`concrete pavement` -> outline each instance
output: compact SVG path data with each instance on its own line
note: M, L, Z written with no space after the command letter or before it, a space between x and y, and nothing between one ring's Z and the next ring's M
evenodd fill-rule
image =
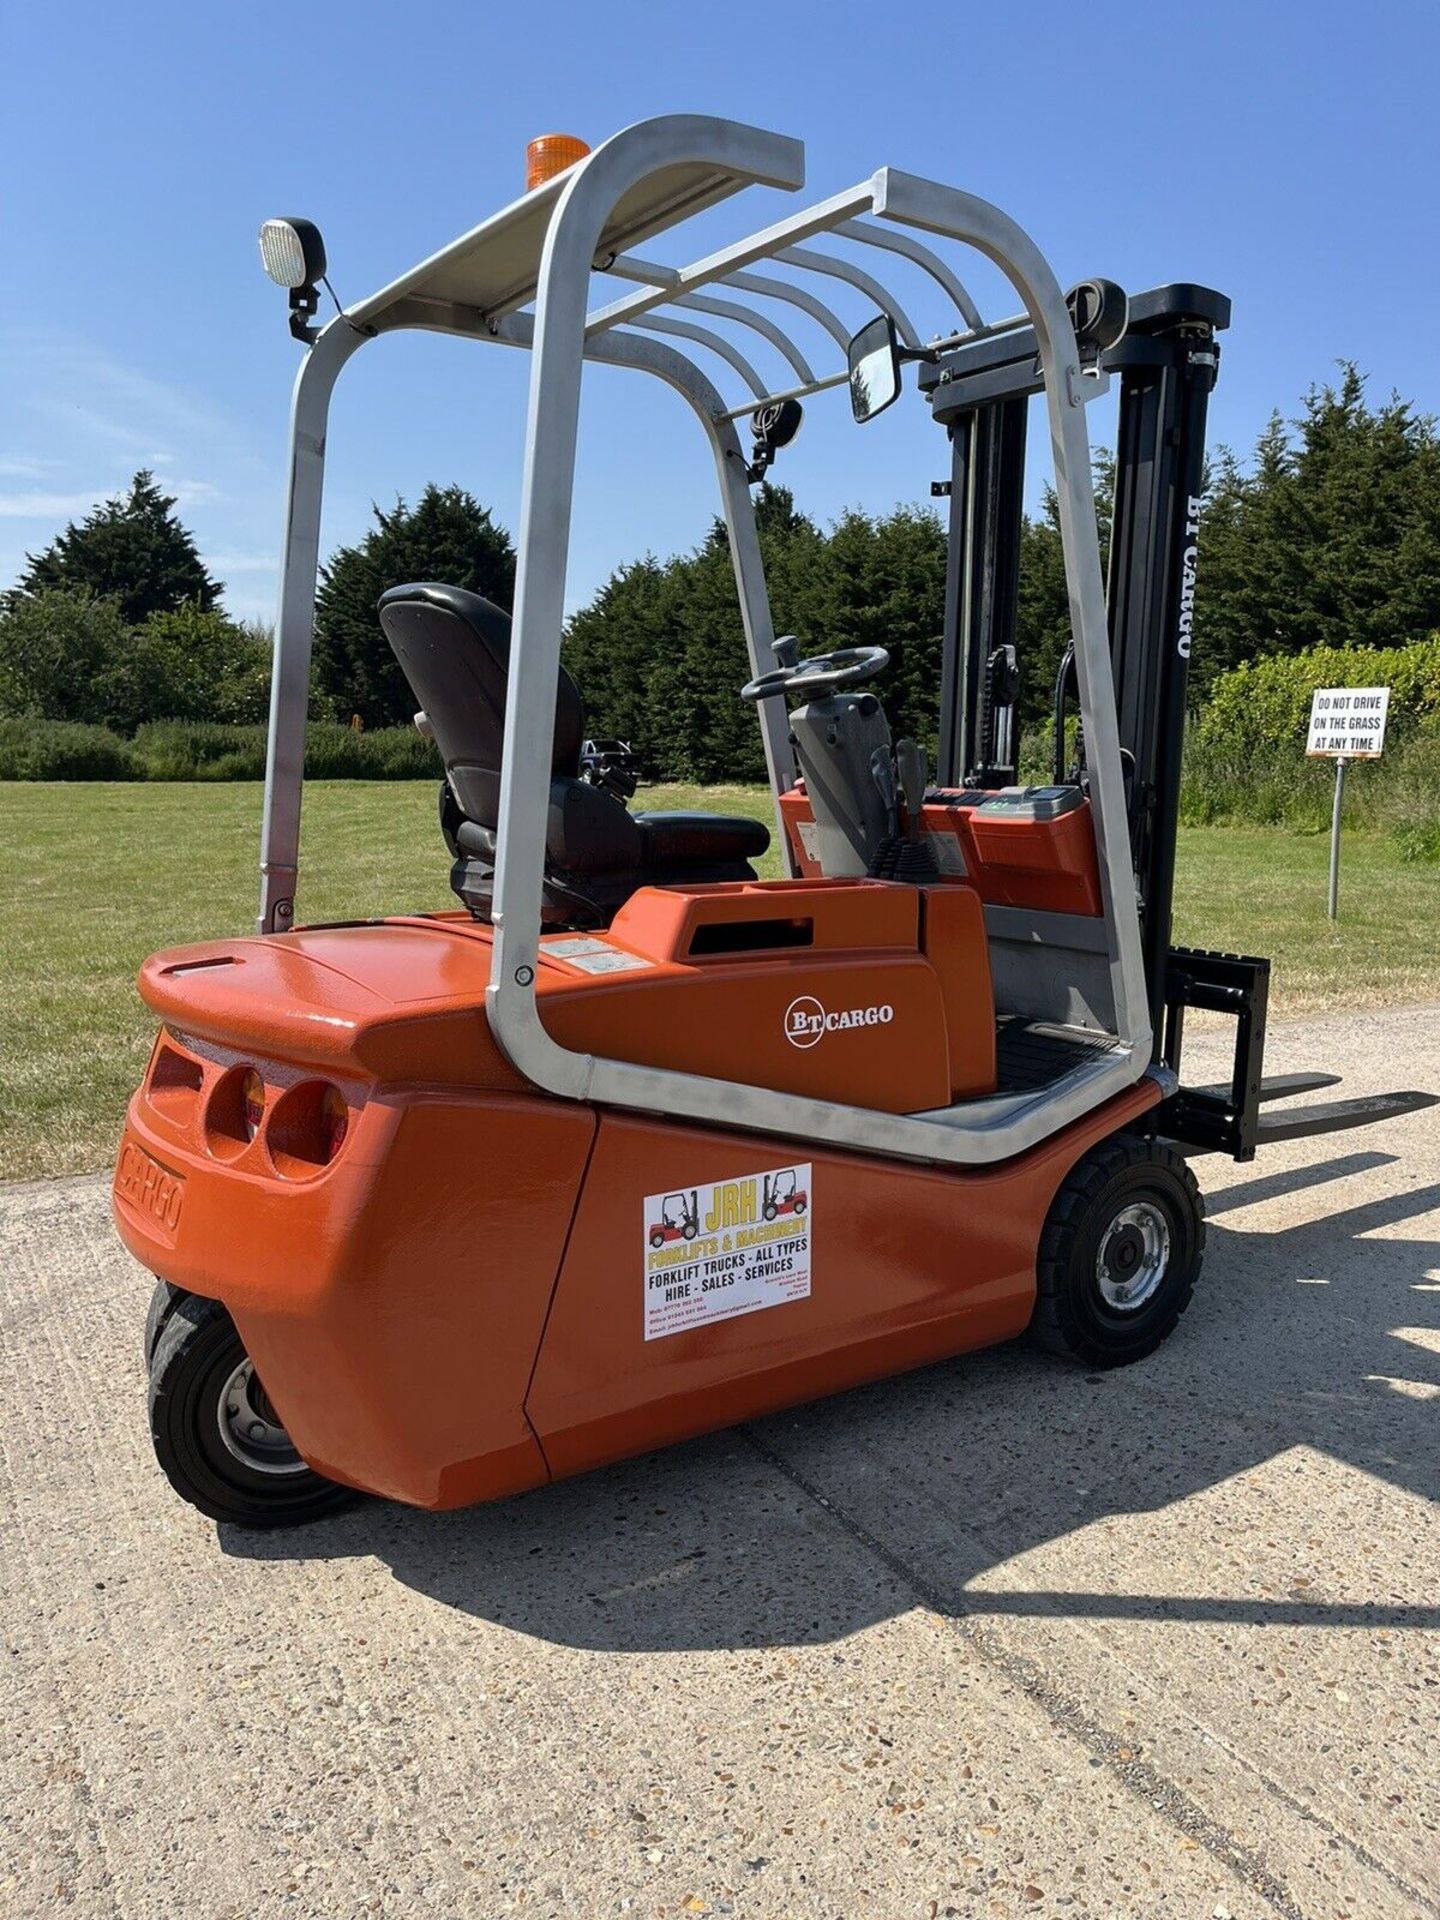
M279 1538L219 1530L174 1499L151 1460L138 1349L148 1285L112 1237L103 1179L0 1189L0 1574L6 1670L0 1768L0 1915L253 1920L255 1916L839 1916L897 1920L1037 1914L1375 1920L1440 1914L1440 1125L1433 1110L1358 1133L1267 1149L1252 1167L1198 1162L1212 1217L1206 1277L1176 1338L1141 1368L1096 1377L1014 1348L973 1356L495 1507L438 1517L368 1503L329 1523ZM1267 1066L1343 1071L1348 1092L1440 1083L1440 1009L1277 1024ZM1222 1071L1221 1036L1197 1035L1188 1072Z

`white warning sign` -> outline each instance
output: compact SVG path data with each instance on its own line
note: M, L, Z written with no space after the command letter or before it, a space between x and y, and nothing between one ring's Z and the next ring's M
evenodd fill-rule
M940 872L950 876L964 878L967 874L965 859L958 836L946 827L927 827L923 829L927 841L933 852Z
M814 1198L811 1164L787 1166L716 1183L648 1196L644 1202L644 1337L647 1341L809 1297Z
M1313 693L1306 748L1309 757L1378 757L1383 751L1390 691L1388 687L1318 689Z

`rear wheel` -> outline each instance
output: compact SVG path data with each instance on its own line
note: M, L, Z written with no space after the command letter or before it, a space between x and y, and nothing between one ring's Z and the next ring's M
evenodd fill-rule
M145 1366L149 1369L163 1327L176 1306L190 1295L184 1290L162 1280L158 1280L151 1298L144 1329L143 1346Z
M1029 1335L1047 1349L1099 1367L1123 1366L1148 1356L1170 1335L1189 1303L1202 1265L1205 1236L1202 1200L1186 1160L1166 1145L1123 1133L1097 1146L1076 1165L1058 1192L1042 1233L1037 1260L1037 1297Z
M149 1402L152 1435L159 1463L177 1492L209 1518L252 1528L269 1528L299 1524L325 1515L355 1498L353 1492L322 1477L306 1465L283 1428L224 1305L197 1295L184 1295L166 1315L151 1358Z

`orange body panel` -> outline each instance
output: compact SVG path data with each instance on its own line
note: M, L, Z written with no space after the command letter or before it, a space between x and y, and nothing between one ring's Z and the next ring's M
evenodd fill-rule
M224 1302L302 1456L326 1475L426 1508L461 1505L1017 1332L1030 1314L1036 1240L1056 1185L1080 1153L1159 1097L1149 1081L1031 1154L984 1173L926 1169L741 1134L611 1114L529 1091L495 1049L483 1009L490 931L459 915L191 947L147 962L141 992L166 1025L130 1111L115 1180L116 1223L133 1254L161 1277ZM978 899L966 888L929 893L866 881L832 887L752 886L639 894L603 938L546 937L536 986L545 1023L566 1043L845 1098L942 1105L954 1085L993 1086L993 1016ZM646 1220L656 1197L803 1163L812 1171L766 1214L762 1240L814 1223L813 1275L808 1297L646 1340L641 1320L649 1262L689 1260L695 1249ZM798 995L863 1017L792 1046L784 1020ZM726 950L748 927L809 918L808 946L771 951ZM306 1131L325 1085L343 1095L344 1139L331 1158ZM864 1020L880 993L892 1019Z
M951 929L942 966L922 947L916 890L880 881L801 886L784 882L641 891L623 908L604 937L546 936L536 986L541 1019L558 1042L577 1050L895 1112L918 1111L994 1090L994 1040L988 950L978 909ZM140 993L159 1018L182 1032L223 1045L240 1036L261 1055L406 1082L523 1090L524 1084L495 1049L482 1011L491 958L491 929L462 915L448 915L200 946L154 956L141 968ZM797 927L807 935L804 946L692 952L698 929ZM831 1031L821 1046L791 1040L791 1010L798 1005L838 1018L875 1009L877 1018Z
M337 1162L307 1182L284 1181L270 1171L258 1141L231 1163L217 1163L158 1120L143 1091L131 1102L114 1208L121 1237L139 1260L173 1283L224 1301L298 1448L310 1464L330 1477L423 1507L451 1507L520 1490L548 1478L545 1460L523 1415L523 1397L593 1138L597 1116L587 1107L532 1097L374 1094L359 1111ZM139 1152L181 1187L162 1218L122 1178Z
M996 1034L982 903L973 888L959 887L928 887L920 892L923 947L939 978L950 1050L950 1076L955 1099L966 1097L964 1089L993 1090L996 1083ZM978 950L986 954L986 968L981 979L970 957Z
M932 839L940 868L940 884L970 885L985 903L1097 917L1103 911L1091 813L1088 803L1053 820L1023 820L979 813L956 793L928 800L921 809L921 831ZM806 832L813 824L812 806L803 788L795 787L779 797L790 845L802 874L811 879L820 876L820 864L806 848Z
M1057 1186L1082 1152L1152 1104L1157 1090L1149 1082L1028 1155L986 1171L939 1170L623 1116L603 1117L526 1407L553 1474L560 1476L1020 1334L1033 1311L1037 1238ZM808 1216L812 1281L808 1297L646 1341L642 1322L645 1257L643 1202L647 1195L737 1179L790 1160L812 1167ZM691 1243L697 1260L723 1247L723 1235Z
M994 1029L988 951L980 909L951 928L943 970L921 938L919 894L907 887L861 880L797 884L789 881L641 890L616 914L607 943L653 960L655 971L625 977L625 983L557 996L556 983L541 998L541 1017L554 1038L578 1050L893 1112L915 1111L994 1090ZM768 927L805 943L757 951L705 943L741 938ZM828 1028L822 1045L796 1019L813 1022L823 1014L832 1022L859 1015L854 1025ZM954 1023L949 1011L963 1002L966 1014Z
M911 887L858 879L724 883L641 889L616 914L609 933L620 944L660 961L723 961L725 951L703 941L726 927L733 932L757 920L787 925L805 934L804 949L851 952L872 949L914 950L919 916L919 897Z

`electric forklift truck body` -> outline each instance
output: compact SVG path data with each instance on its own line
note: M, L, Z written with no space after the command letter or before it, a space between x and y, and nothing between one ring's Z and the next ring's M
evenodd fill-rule
M295 392L264 816L259 934L155 955L140 984L162 1027L121 1143L114 1211L126 1245L160 1277L146 1335L156 1447L175 1486L210 1515L264 1526L313 1516L355 1487L435 1509L484 1499L1024 1332L1095 1365L1139 1359L1174 1328L1200 1269L1202 1210L1180 1147L1255 1150L1266 963L1170 949L1169 912L1204 409L1227 303L1201 289L1166 289L1132 304L1103 281L1065 294L1021 228L973 195L889 169L678 269L628 251L744 188L799 189L800 143L731 122L675 116L634 126L323 328L312 325L324 251L306 222L267 223L261 243L307 349ZM532 362L514 618L444 583L396 584L379 615L446 765L441 819L462 911L296 931L301 783L328 408L337 373L368 340L413 327L530 349ZM583 700L559 660L579 393L586 359L650 373L690 404L714 456L786 874L755 880L766 831L750 821L628 812L613 743L586 755ZM749 489L795 429L800 398L846 385L858 420L896 395L909 360L954 446L938 787L912 742L894 742L874 691L886 652L774 638ZM1014 578L1025 404L1044 395L1065 562L1084 762L1041 790L1015 787ZM1084 406L1117 373L1122 385L1119 485L1108 622ZM1239 1034L1233 1087L1181 1091L1177 1074L1185 1005L1234 1012ZM940 291L947 328L927 347L895 295L858 260L907 262ZM1009 279L1023 311L987 326L939 242L974 247ZM845 369L817 377L800 345L743 295L798 310L848 351ZM779 350L797 382L778 394L701 314L750 328ZM881 314L856 337L812 289L819 274L859 289ZM751 391L732 406L677 341L720 355ZM632 289L594 304L597 273Z

